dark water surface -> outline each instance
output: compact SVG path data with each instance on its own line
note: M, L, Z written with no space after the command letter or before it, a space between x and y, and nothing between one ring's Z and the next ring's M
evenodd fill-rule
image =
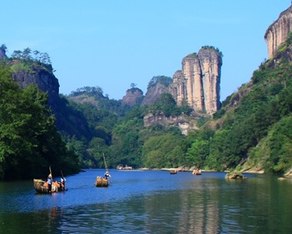
M67 177L68 192L46 195L39 195L34 192L32 181L7 183L0 183L0 233L152 233L292 233L292 183L288 181L279 181L275 178L260 176L249 175L247 180L240 182L229 182L224 179L225 173L204 173L200 176L195 176L188 172L181 172L175 175L171 175L165 171L111 171L112 183L108 188L95 188L94 182L97 175L102 175L104 170L88 170L77 175Z

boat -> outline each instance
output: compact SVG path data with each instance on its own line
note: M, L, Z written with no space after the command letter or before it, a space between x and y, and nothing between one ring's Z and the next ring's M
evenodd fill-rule
M102 176L98 176L96 177L95 186L98 187L108 187L110 183L110 176L111 178L107 165L107 163L106 163L104 155L103 156L104 163L106 170L106 171L103 177Z
M133 170L133 167L131 166L126 165L124 166L122 165L118 165L116 169L119 170Z
M34 187L34 188L37 193L44 194L49 194L54 193L61 192L65 191L65 189L61 184L60 182L54 181L52 184L52 188L50 192L49 189L48 184L47 182L42 180L43 179L33 179Z
M95 185L97 186L95 187L108 187L109 185L109 179L105 178L106 177L97 176Z
M177 174L177 170L173 169L175 170L170 170L170 174Z
M192 172L193 175L201 175L202 174L201 169L194 169Z

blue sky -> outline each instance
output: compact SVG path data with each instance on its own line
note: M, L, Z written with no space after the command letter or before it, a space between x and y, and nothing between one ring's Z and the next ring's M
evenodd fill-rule
M60 85L60 93L65 94L85 86L100 86L109 98L121 99L133 82L145 93L149 82L153 76L163 75L172 77L175 71L181 69L181 61L186 55L198 51L202 46L209 45L218 48L223 54L223 61L221 81L221 101L234 92L244 83L249 81L253 72L267 56L267 48L264 38L265 31L278 17L281 12L290 6L291 0L102 0L52 0L48 1L34 0L2 0L0 17L1 25L1 36L0 44L6 44L9 57L14 50L22 50L28 47L33 50L48 53Z

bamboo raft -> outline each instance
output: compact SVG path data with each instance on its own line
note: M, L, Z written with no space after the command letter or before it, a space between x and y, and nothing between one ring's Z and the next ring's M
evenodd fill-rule
M202 173L201 169L194 169L192 172L193 175L201 175Z
M111 177L109 173L109 172L105 158L104 153L103 155L103 159L106 170L106 172L104 177L100 176L97 176L96 179L95 186L98 187L108 187L109 185L110 180L109 178Z
M177 174L177 170L170 170L170 174Z
M97 186L95 187L108 187L109 185L109 180L103 177L99 176L97 176L95 185Z
M40 179L33 179L34 187L34 188L37 193L46 194L61 192L65 191L65 190L61 185L59 182L55 181L52 184L52 186L51 191L49 191L47 182Z

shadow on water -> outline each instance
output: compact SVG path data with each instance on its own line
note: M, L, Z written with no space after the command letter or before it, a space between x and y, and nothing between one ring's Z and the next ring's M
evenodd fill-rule
M225 173L205 173L201 176L194 176L190 173L180 173L173 175L163 171L132 171L126 172L112 171L112 185L107 188L97 188L93 185L96 175L102 172L98 170L90 170L68 178L68 192L60 194L48 195L37 195L24 183L25 189L21 190L12 187L4 192L0 184L1 211L0 216L0 233L31 233L32 229L36 233L167 233L289 233L292 229L290 218L292 214L292 184L265 177L248 175L248 179L240 182L229 182L224 179ZM32 200L27 207L24 203L28 200ZM7 202L8 206L2 204L3 199Z

